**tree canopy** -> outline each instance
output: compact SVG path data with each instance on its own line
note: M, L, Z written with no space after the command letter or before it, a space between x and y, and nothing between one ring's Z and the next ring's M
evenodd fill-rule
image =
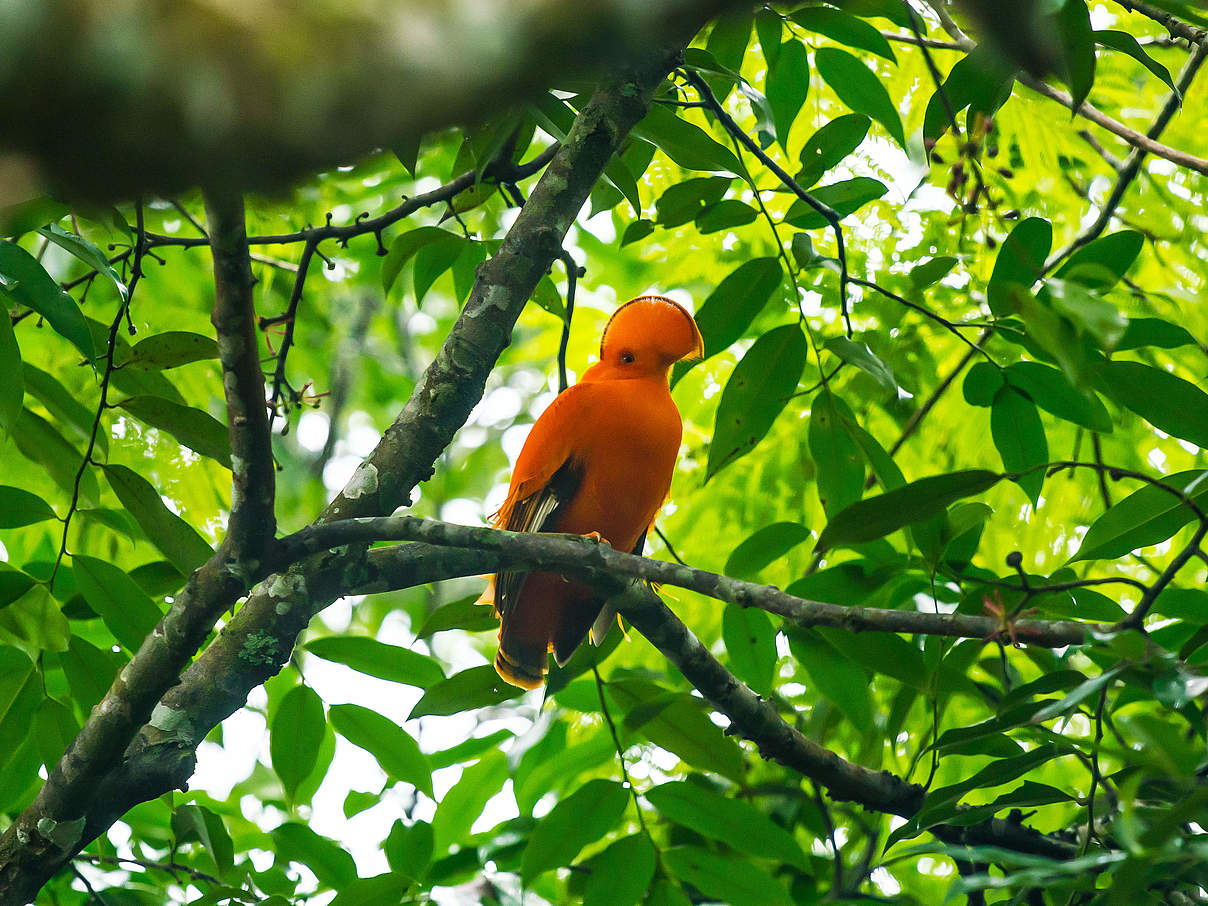
M15 124L0 140L0 297L0 701L0 904L327 903L807 904L817 902L1198 903L1208 885L1205 693L1208 689L1208 430L1205 206L1208 19L1187 3L1063 0L1001 8L875 0L751 5L683 2L534 5L511 22L490 4L441 16L417 1L381 18L371 3L273 29L274 3L245 16L192 5L160 18L138 3L111 17L71 4L13 4L0 13L0 76ZM647 291L668 295L694 310L706 355L670 372L685 434L672 488L639 557L577 538L487 529L528 428L561 386L588 367L615 306ZM526 693L495 675L496 618L476 603L485 575L500 568L562 571L608 594L627 626L551 672L547 689ZM325 28L342 38L321 61L312 56ZM482 65L451 65L478 46Z

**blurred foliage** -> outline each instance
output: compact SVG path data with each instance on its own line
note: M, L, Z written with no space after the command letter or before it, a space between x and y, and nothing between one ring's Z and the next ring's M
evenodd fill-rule
M582 267L567 364L581 374L615 305L650 290L692 303L706 340L706 360L673 374L686 431L672 496L656 525L683 561L836 604L1118 622L1163 578L1145 628L1054 651L989 640L807 630L665 586L671 607L720 659L806 735L850 760L927 785L925 808L909 822L831 800L722 730L723 721L638 633L604 649L601 692L589 671L561 676L551 697L501 693L490 666L495 628L472 603L480 579L339 601L313 623L290 665L202 744L192 789L136 806L75 863L107 904L182 902L807 903L876 897L921 904L984 889L987 902L1118 903L1208 887L1203 699L1208 617L1202 538L1208 315L1198 304L1208 278L1204 178L1148 158L1106 233L1039 274L1045 260L1095 218L1128 148L1018 84L976 52L931 49L961 131L956 137L901 5L867 0L835 6L769 7L723 19L697 37L685 58L768 155L842 215L849 274L877 285L850 286L851 336L844 331L834 231L702 110L682 77L669 84L594 192L566 245ZM213 294L208 251L172 242L201 235L201 198L190 193L141 206L152 247L117 339L112 377L87 466L109 329L132 277L136 207L78 207L38 198L6 213L0 286L13 318L0 329L0 541L0 814L17 815L189 570L220 540L229 506L222 387L208 316ZM484 182L383 232L320 245L298 309L275 438L281 530L306 526L378 441L453 324L475 274L513 220L518 193ZM574 84L474 130L451 130L313 177L284 198L249 201L249 236L279 235L381 213L466 171L482 172L502 148L527 161L562 134L583 97ZM554 395L567 275L557 264L522 318L477 407L411 508L415 514L480 524L500 503L526 428ZM1092 3L1092 28L1135 37L1078 45L1081 86L1100 110L1144 132L1188 56L1151 19ZM1075 846L1079 858L1062 863L995 848L953 848L927 835L927 826L997 817L1027 824ZM287 311L302 242L254 245L258 315L272 320ZM1205 87L1194 84L1160 140L1204 157ZM39 903L96 902L73 873L61 873ZM1066 42L1087 41L1083 0L1065 0ZM279 323L260 334L268 374L284 339ZM651 556L673 556L652 532ZM74 506L62 561L63 521Z

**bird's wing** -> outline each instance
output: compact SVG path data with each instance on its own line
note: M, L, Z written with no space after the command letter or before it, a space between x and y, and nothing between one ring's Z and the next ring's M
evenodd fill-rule
M511 531L542 531L559 506L569 500L578 489L582 476L582 467L575 457L575 440L590 419L591 402L594 395L585 385L576 385L559 395L538 419L526 440L513 472L508 496L495 519L496 527ZM495 611L503 618L517 597L525 579L526 573L504 571L496 575L494 586Z

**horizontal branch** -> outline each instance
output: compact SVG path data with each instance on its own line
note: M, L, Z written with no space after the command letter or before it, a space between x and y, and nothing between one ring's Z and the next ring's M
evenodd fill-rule
M624 577L684 588L730 603L762 609L804 627L824 626L853 631L878 631L979 639L994 637L1003 627L1000 620L985 616L846 606L797 598L774 587L747 582L684 565L635 556L575 535L516 533L489 528L472 527L407 516L354 519L308 527L281 540L278 552L287 563L332 547L377 541L419 541L435 545L479 550L498 554L502 566L563 572L583 578ZM1111 631L1109 626L1071 621L1021 620L1013 625L1016 641L1053 648L1086 643L1094 633ZM496 568L477 566L476 573Z

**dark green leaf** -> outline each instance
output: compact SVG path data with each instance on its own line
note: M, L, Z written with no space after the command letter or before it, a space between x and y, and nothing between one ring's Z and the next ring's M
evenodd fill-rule
M694 846L677 846L664 851L663 856L666 863L679 878L699 889L711 899L738 906L791 906L792 902L783 886L767 874L765 870L752 862Z
M1069 88L1072 96L1072 109L1077 110L1088 95L1094 81L1096 59L1094 46L1095 41L1086 0L1064 0L1064 4L1054 16L1063 53L1063 79Z
M47 239L64 249L106 278L114 285L123 300L129 295L127 288L100 249L82 236L67 231L54 222L38 228L37 232Z
M61 652L68 650L71 634L71 628L57 601L52 597L44 585L38 585L33 587L21 597L0 611L0 629L37 650Z
M887 191L886 186L878 180L868 177L857 177L813 189L809 194L817 201L830 207L842 219L853 213L864 205L885 195ZM822 229L828 223L825 217L804 200L799 199L790 206L785 218L786 222L801 229Z
M393 241L387 254L382 263L382 284L384 292L389 292L403 267L419 250L427 245L438 242L451 242L462 237L436 226L424 226L403 234Z
M888 92L875 73L859 59L846 52L833 48L826 47L816 50L814 59L816 67L823 78L843 103L856 112L866 114L880 123L901 147L905 148L905 137L899 115Z
M982 361L974 364L966 374L962 387L964 398L971 405L987 408L991 406L995 397L1005 383L1003 369L989 362Z
M1001 457L1005 470L1019 475L1014 480L1032 501L1033 507L1037 506L1040 492L1044 479L1044 469L1038 467L1048 462L1048 447L1043 426L1035 404L1029 398L1009 387L998 390L991 408L991 431L993 442Z
M801 151L799 157L802 167L795 179L804 188L809 189L829 170L838 164L858 148L866 136L871 123L870 117L862 114L845 114L832 120L813 134Z
M1195 339L1184 327L1156 318L1130 318L1124 334L1116 346L1116 351L1124 351L1149 346L1168 349L1188 345L1199 345Z
M182 574L187 575L207 560L214 552L195 529L166 507L158 492L142 477L124 466L103 466L108 482L121 502L139 524L146 536Z
M96 412L81 403L77 394L70 391L54 376L26 362L24 369L25 389L39 400L60 427L70 428L76 442L86 445L91 438ZM107 433L103 426L96 431L96 448L106 458L109 447Z
M629 800L629 794L625 787L615 781L597 779L589 781L569 797L560 802L541 820L533 831L524 853L521 865L521 877L526 884L543 872L570 864L584 846L601 838L619 822Z
M984 492L1003 478L1000 474L984 470L969 470L924 478L878 496L856 502L832 518L820 536L815 549L820 552L839 545L849 545L874 540L906 526L922 521L945 511L948 505L958 500Z
M0 529L10 529L56 518L54 511L43 499L23 489L0 485Z
M801 9L791 14L791 18L806 29L823 35L835 41L856 49L868 51L896 63L896 58L888 42L876 28L863 20L835 8L823 6L813 6Z
M731 70L738 70L741 66L750 37L753 16L746 10L739 9L719 17L710 31L706 44L706 49L722 67Z
M776 632L768 615L758 608L744 608L735 604L727 604L723 616L723 637L732 671L754 691L765 697L771 695L777 657L776 642Z
M977 113L992 115L1010 94L1013 76L997 49L989 43L978 46L955 63L939 88L931 96L926 107L923 124L923 137L925 142L934 142L953 126L949 110L955 116L968 106L971 120Z
M701 234L708 234L752 223L759 216L755 208L738 199L725 199L713 205L698 215L696 219L696 227Z
M864 462L860 449L839 418L834 398L827 388L818 393L812 404L808 430L808 447L817 468L817 491L824 510L830 516L861 498L864 486Z
M787 633L792 654L807 672L813 683L814 690L835 704L854 726L862 730L872 721L872 705L870 700L868 680L864 668L841 653L814 630L794 628Z
M1010 365L1001 373L989 366L994 372L1003 374L1012 386L1026 393L1034 403L1057 417L1099 432L1110 433L1113 427L1110 415L1096 394L1090 392L1083 394L1073 387L1061 371L1041 363L1021 361Z
M425 244L416 251L414 261L413 274L414 292L418 307L435 281L450 268L469 246L469 240L453 234L447 234L450 238L443 239Z
M1208 395L1193 384L1165 370L1138 362L1122 361L1110 361L1103 367L1102 375L1109 395L1158 429L1208 449Z
M1130 665L1120 664L1094 677L1089 678L1072 690L1061 700L1051 703L1035 713L1031 719L1032 723L1041 723L1071 711L1089 697L1098 693L1124 671Z
M17 304L34 310L57 332L75 345L88 361L92 361L95 355L91 333L77 303L68 293L64 292L38 261L21 247L7 240L0 240L0 297L7 297Z
M169 433L182 445L214 460L230 470L231 466L229 433L228 427L204 411L183 405L155 396L134 396L121 401L117 405L144 423Z
M924 289L939 281L948 274L957 262L957 258L950 256L937 256L924 263L914 266L909 275L910 284L917 289Z
M586 884L583 902L584 906L635 906L641 902L649 887L655 871L656 853L653 845L645 834L635 834L617 840L590 861L591 874Z
M782 23L780 15L769 8L758 10L755 16L755 28L759 46L768 64L773 65L777 62L781 45Z
M694 177L675 183L666 189L659 198L657 204L657 220L659 225L668 228L679 226L692 220L710 206L721 200L732 181L729 177Z
M498 627L499 621L491 607L478 604L478 596L472 596L440 606L428 616L417 634L417 638L426 638L438 632L453 629L459 629L471 632L483 631Z
M1208 473L1201 470L1190 470L1166 476L1160 480L1170 491L1148 484L1116 503L1092 524L1072 560L1117 559L1132 551L1169 540L1181 528L1196 518L1195 514L1181 499L1181 494L1186 494L1202 512L1208 510Z
M417 881L422 879L430 863L434 847L433 825L424 821L417 821L408 827L400 820L395 823L384 845L385 855L391 868Z
M15 444L22 455L41 466L55 483L70 496L74 493L76 477L83 460L83 454L60 434L51 424L26 408L22 410L12 434ZM99 485L92 468L86 468L80 474L79 497L86 506L96 506L99 501Z
M162 370L170 369L197 361L216 359L218 355L217 342L211 337L187 331L166 331L141 340L133 346L127 359L123 363L123 367Z
M340 890L339 894L331 901L330 906L396 906L411 885L412 878L405 873L389 872L370 877L358 878Z
M308 641L305 647L308 652L323 659L340 663L360 672L391 681L426 688L445 679L444 673L435 661L426 656L402 647L383 643L372 638L361 636L331 636Z
M695 317L704 342L705 358L709 358L727 348L744 334L754 319L768 303L783 278L783 272L779 259L768 257L746 261L724 278L701 306ZM679 364L673 372L673 385L690 366Z
M633 242L640 241L655 231L655 225L652 221L644 219L640 219L630 223L626 228L622 236L620 245L623 247Z
M1168 69L1148 55L1132 35L1126 32L1114 30L1098 30L1093 33L1095 41L1101 45L1126 54L1139 62L1154 75L1164 82L1173 91L1178 91Z
M37 581L34 577L5 563L0 562L0 609L6 606L25 594Z
M706 481L726 466L751 450L764 437L798 385L805 363L807 349L806 338L796 323L775 328L759 338L735 368L722 392L709 451Z
M353 882L357 876L356 866L352 856L335 842L314 832L305 824L298 822L288 822L279 826L271 832L278 858L294 862L310 870L325 887L341 890Z
M738 174L744 171L731 150L718 143L699 127L677 116L666 106L655 104L641 122L632 130L632 134L649 141L661 150L673 161L685 169L707 171L724 171Z
M429 715L447 715L500 703L522 695L524 690L510 685L501 679L492 665L487 664L462 671L429 687L410 712L408 719Z
M196 841L200 843L213 860L220 874L224 874L232 869L234 852L231 838L220 815L203 806L187 804L177 807L172 818L172 827L177 839L177 843Z
M853 664L862 665L877 673L886 675L920 691L928 691L931 678L922 654L918 647L894 634L881 632L854 633L835 629L819 627L813 630Z
M1056 277L1080 283L1092 289L1103 291L1111 288L1121 279L1135 261L1143 246L1144 237L1134 230L1124 230L1094 240L1076 250L1057 272Z
M322 703L318 695L306 685L296 685L288 691L277 706L270 728L270 749L271 763L285 790L287 798L292 801L299 786L315 768L326 727L326 722Z
M410 784L432 797L431 767L412 736L388 718L368 708L353 704L332 705L329 711L329 718L334 729L347 740L373 754L384 771L394 780Z
M1045 283L1045 290L1054 310L1064 315L1079 331L1090 334L1102 350L1111 352L1122 337L1128 322L1115 306L1095 292L1076 282L1050 278ZM1094 268L1097 273L1105 269L1085 264L1086 268Z
M150 634L162 616L161 610L123 570L106 561L76 554L72 559L73 570L79 589L90 606L101 618L117 640L129 651L136 652L146 636Z
M808 870L808 858L791 834L754 806L746 802L718 794L694 782L678 781L661 784L651 789L644 796L665 817L706 837L720 841L741 852Z
M810 531L806 526L793 522L776 522L759 529L736 547L727 559L724 569L726 575L745 580L753 580L761 570L784 556L788 551L810 539Z
M782 148L787 149L791 128L808 94L810 79L809 61L805 45L796 39L790 39L781 47L776 64L769 67L765 85L765 91L771 111L777 138Z
M13 329L11 317L0 317L0 328L0 428L6 433L11 433L22 410L24 391L23 368L20 350Z
M1031 216L1017 224L1002 245L997 256L988 288L988 302L993 313L1000 317L1009 316L1017 310L1012 294L1021 289L1028 290L1040 275L1052 243L1052 226L1048 221Z

